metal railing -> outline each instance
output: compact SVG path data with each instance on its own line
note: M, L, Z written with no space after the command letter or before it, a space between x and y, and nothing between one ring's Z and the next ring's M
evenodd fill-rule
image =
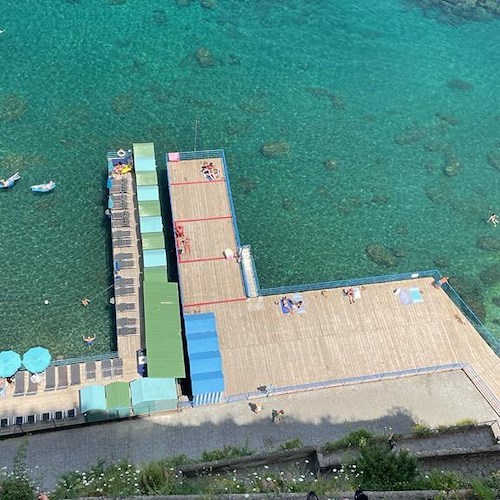
M51 364L54 366L58 366L89 362L92 361L100 361L108 359L118 358L118 351L113 351L111 352L102 354L98 354L89 356L83 356L71 358L63 359L59 359L53 360Z
M276 287L260 289L260 294L264 296L277 295L288 293L311 291L335 288L339 288L353 286L357 286L380 283L385 283L395 281L401 281L419 278L431 277L436 279L441 276L439 272L435 270L422 271L407 273L401 273L386 275L364 277L315 283Z
M433 374L439 372L463 370L465 363L455 363L453 364L438 365L418 368L389 372L385 372L363 376L334 379L324 381L280 387L268 386L263 387L263 390L235 395L228 396L225 400L227 403L257 398L261 398L262 396L281 395L285 394L345 386L392 379L397 379L401 378L426 374Z

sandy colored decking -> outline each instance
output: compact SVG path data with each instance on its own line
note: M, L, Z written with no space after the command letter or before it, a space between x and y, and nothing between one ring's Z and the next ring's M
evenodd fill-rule
M500 361L443 290L431 287L431 278L364 286L361 291L362 298L350 305L339 289L328 290L325 295L318 291L302 293L306 313L283 315L278 304L279 297L264 297L242 300L244 293L239 266L234 261L219 260L226 245L234 250L235 238L232 227L222 227L218 218L231 216L225 182L205 181L200 167L205 163L213 162L222 173L221 160L212 158L169 163L168 168L174 222L182 223L192 243L191 255L197 257L190 262L188 256L180 255L179 271L185 313L213 311L216 317L227 395L254 392L261 385L284 386L459 362L469 363L495 394L500 397ZM410 287L421 288L424 301L404 306L394 292L396 287ZM210 257L218 260L195 260Z
M245 300L245 295L239 266L235 260L226 260L223 256L224 249L230 248L235 252L237 245L232 223L232 216L222 164L218 157L207 161L199 160L182 161L177 163L169 163L168 170L174 223L183 227L185 236L191 241L187 251L182 242L183 238L177 238L177 248L182 250L178 257L181 280L182 305L200 305L207 303ZM218 179L214 181L205 180L201 166L211 161L218 171Z

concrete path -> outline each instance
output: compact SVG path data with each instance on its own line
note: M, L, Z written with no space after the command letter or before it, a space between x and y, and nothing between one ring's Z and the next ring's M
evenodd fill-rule
M95 464L101 458L112 462L126 457L138 463L149 460L180 454L195 458L203 452L229 445L247 446L258 451L270 450L289 440L298 438L306 445L320 445L330 440L334 440L358 428L365 428L380 432L408 433L416 421L424 421L432 426L454 424L462 419L469 418L484 422L496 419L496 415L462 372L446 372L437 374L280 396L261 399L263 410L258 414L253 413L246 402L188 409L180 412L36 435L29 436L28 465L39 483L50 490L62 473L74 470L82 470ZM23 438L12 438L1 442L0 467L11 468L13 459ZM272 409L284 409L285 417L281 423L273 424L270 417Z

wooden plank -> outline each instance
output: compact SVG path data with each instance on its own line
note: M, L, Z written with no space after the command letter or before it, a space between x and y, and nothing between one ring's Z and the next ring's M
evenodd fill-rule
M445 293L432 287L430 278L411 281L411 286L421 287L425 302L404 306L392 291L399 286L408 286L408 281L365 286L360 300L350 305L340 290L328 290L326 298L319 291L302 293L307 313L283 315L279 310L279 296L250 299L243 303L220 304L200 308L200 312L215 311L228 395L254 391L261 385L292 385L442 364L465 362L470 363L496 395L500 395L500 361Z

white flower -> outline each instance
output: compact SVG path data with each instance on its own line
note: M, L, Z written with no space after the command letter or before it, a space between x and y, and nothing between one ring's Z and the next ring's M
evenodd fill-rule
M305 462L307 465L309 462L309 460L306 459Z
M265 469L269 469L269 466L265 465L264 466Z
M299 482L303 482L304 480L301 476L299 479Z
M267 481L269 482L273 480L272 479L271 477L267 477L266 480Z

